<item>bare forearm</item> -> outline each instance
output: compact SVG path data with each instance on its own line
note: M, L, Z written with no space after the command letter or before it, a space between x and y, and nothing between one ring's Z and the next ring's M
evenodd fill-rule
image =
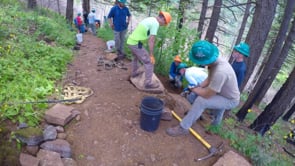
M149 41L149 48L150 54L153 54L154 52L154 46L155 40L155 36L150 36Z
M197 88L193 88L192 91L198 95L202 97L207 99L217 94L216 93L216 92L207 87L205 88L199 87L195 87Z

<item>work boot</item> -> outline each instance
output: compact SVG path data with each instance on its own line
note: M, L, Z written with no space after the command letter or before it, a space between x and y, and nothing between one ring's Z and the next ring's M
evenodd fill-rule
M145 89L154 89L159 87L159 85L157 84L146 84L145 87Z
M189 131L183 128L179 125L178 125L174 127L172 127L167 129L166 132L169 136L176 137L176 136L185 135L189 133Z

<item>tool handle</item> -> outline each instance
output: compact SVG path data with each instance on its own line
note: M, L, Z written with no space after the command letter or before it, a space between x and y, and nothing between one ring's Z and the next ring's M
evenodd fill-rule
M211 145L206 141L196 132L191 128L189 128L189 130L192 134L194 136L205 146L206 146L207 149L210 149L211 147ZM171 111L173 116L178 120L181 121L183 120L173 111Z

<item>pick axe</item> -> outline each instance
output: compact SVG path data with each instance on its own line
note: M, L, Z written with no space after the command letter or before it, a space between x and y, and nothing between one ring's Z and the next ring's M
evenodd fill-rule
M195 131L191 128L189 128L189 130L194 137L196 138L208 149L209 153L208 155L194 160L196 161L200 161L211 157L219 153L217 152L220 152L222 147L223 147L223 143L217 147L218 148L212 146L205 140ZM178 120L181 121L182 119L173 111L171 111L173 116Z

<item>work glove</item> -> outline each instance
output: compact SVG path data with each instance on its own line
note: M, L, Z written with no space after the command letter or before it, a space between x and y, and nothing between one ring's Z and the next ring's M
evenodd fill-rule
M154 54L150 54L150 59L152 64L155 64L155 59L153 55Z

